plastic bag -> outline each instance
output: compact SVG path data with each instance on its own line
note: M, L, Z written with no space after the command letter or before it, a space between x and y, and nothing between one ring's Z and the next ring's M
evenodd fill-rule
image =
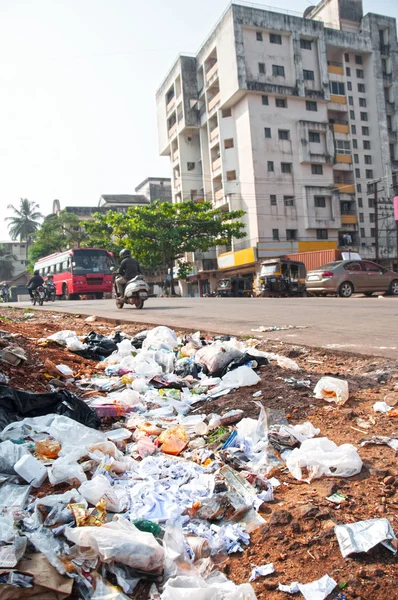
M52 534L50 530L44 527L41 527L34 532L26 534L31 542L39 552L45 555L48 560L62 576L66 573L66 566L58 557L62 552L62 543Z
M62 447L61 455L67 454L70 450L70 449L75 447L82 448L94 443L105 441L106 439L105 435L102 433L75 421L66 416L57 416L52 422L49 428L49 432L50 436L61 443Z
M319 478L323 476L346 477L350 477L359 473L362 468L362 461L353 445L349 444L345 444L338 446L332 441L327 438L312 438L304 441L300 447L293 450L286 460L286 465L292 475L297 479L309 482L313 479ZM302 469L306 469L309 476L307 480L303 478Z
M89 598L92 600L129 600L128 596L127 596L115 587L98 575L95 578L95 589L92 596Z
M5 482L0 487L0 512L5 513L17 511L25 507L31 487L28 485L18 485Z
M100 499L104 497L106 500L106 508L111 512L119 513L125 511L128 506L128 497L126 489L121 486L112 486L107 478L103 475L99 474L94 477L89 481L84 482L79 488L79 492L88 502L94 506L98 503Z
M99 555L101 560L105 562L116 561L135 569L147 572L159 572L163 569L164 551L152 534L140 531L125 518L119 517L111 523L107 523L100 527L69 528L65 529L65 535L68 540L82 547L90 547Z
M63 330L55 333L47 337L48 340L52 340L64 345L67 345L67 340L71 338L76 339L77 335L75 331L67 330Z
M296 362L289 358L284 356L278 356L277 359L277 363L280 368L293 371L299 371L300 369L299 365Z
M56 365L56 369L61 373L62 377L67 378L74 377L72 369L67 365L61 364L58 365Z
M66 339L66 345L68 349L72 352L77 352L86 350L88 348L87 344L81 342L79 338L77 337L71 337Z
M174 331L167 327L163 326L159 326L149 331L143 344L147 347L153 343L160 342L164 343L172 349L178 345L178 340L177 336Z
M35 447L35 451L36 455L40 458L51 459L57 459L61 448L60 444L57 441L49 439L44 439L36 442Z
M48 470L48 477L51 485L56 485L65 482L71 482L75 480L82 482L86 481L87 477L83 470L82 466L76 461L82 457L80 452L76 453L72 453L72 454L56 459Z
M0 443L0 473L9 474L15 474L14 467L15 463L19 461L22 456L28 453L28 452L25 446L15 444L10 441L5 441Z
M161 600L256 600L256 595L251 585L246 583L238 586L219 573L213 574L205 581L201 576L194 576L188 577L184 576L180 576L168 580L161 596Z
M110 403L114 403L119 404L130 407L134 406L142 401L140 394L136 391L127 388L119 392L114 392L108 395L106 399Z
M228 372L222 379L220 384L216 386L209 392L209 396L216 397L231 389L237 389L241 387L251 386L255 385L261 381L261 379L254 370L247 366L241 366L232 371Z
M326 376L328 377L323 377L319 380L314 389L314 394L316 398L325 400L329 402L335 402L340 405L344 404L348 400L349 394L348 381Z
M0 516L0 542L11 542L17 533L16 529L14 529L14 520L9 516Z
M236 348L232 347L228 347L224 344L219 344L215 343L204 347L198 350L195 356L195 362L203 367L205 367L208 373L213 374L223 370L231 362L243 354Z
M141 377L144 377L150 379L159 375L162 373L162 367L154 360L153 355L154 353L147 351L142 351L134 357L131 361L131 366L133 371Z

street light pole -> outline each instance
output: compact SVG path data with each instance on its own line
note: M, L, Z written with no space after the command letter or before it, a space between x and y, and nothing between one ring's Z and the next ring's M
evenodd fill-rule
M378 215L378 192L377 185L378 181L373 183L374 196L374 200L375 220L375 251L376 257L375 257L377 264L379 261L379 236Z

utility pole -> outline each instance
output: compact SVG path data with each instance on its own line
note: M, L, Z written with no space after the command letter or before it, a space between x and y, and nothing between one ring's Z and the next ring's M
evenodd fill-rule
M375 221L375 252L376 256L375 257L376 263L379 263L379 236L378 213L378 196L377 181L373 182L374 199Z

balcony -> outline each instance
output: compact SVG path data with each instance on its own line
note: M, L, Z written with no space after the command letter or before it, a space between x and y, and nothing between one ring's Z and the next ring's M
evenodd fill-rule
M342 225L356 225L357 223L357 216L356 214L346 215L348 214L343 214L342 213L341 218Z
M351 154L341 153L336 153L335 157L336 161L336 163L339 163L352 164L352 156Z
M218 77L218 63L216 62L211 69L207 72L205 77L206 79L206 85L207 87L211 85Z
M210 141L214 141L215 139L219 137L219 128L217 125L215 128L210 131Z
M176 192L179 192L181 189L181 178L178 178L174 180L174 188Z
M390 141L394 142L398 142L398 132L391 129L389 129L388 132L389 137Z
M183 117L183 111L180 111L177 116L177 119L178 123L182 121Z
M220 102L221 97L219 91L208 103L208 108L209 114Z
M218 189L214 192L214 201L217 202L221 201L224 197L224 191L222 187Z
M388 44L380 44L380 53L385 56L388 56L390 53L390 45Z
M340 209L341 215L356 215L357 213L355 209L347 208L345 208L342 204Z
M331 74L340 75L344 76L344 70L343 63L338 62L328 61L328 72Z
M392 159L391 162L391 167L393 171L398 171L398 160L394 159Z
M173 136L177 129L177 122L176 122L169 128L168 132L168 136L169 138Z
M213 173L221 167L221 157L218 157L217 159L212 162L212 169Z
M331 94L330 97L330 102L332 102L338 104L347 104L346 96L344 95Z
M175 104L176 98L177 97L173 96L166 106L166 112L169 113L174 106Z
M383 72L383 82L388 85L392 84L392 74L390 73Z
M339 123L335 122L334 124L333 122L333 129L334 133L349 134L349 126L347 122L343 122Z
M351 183L335 182L334 186L338 189L340 193L347 194L355 194L355 185Z
M174 163L178 161L179 159L179 153L178 148L173 154L172 156L173 162Z

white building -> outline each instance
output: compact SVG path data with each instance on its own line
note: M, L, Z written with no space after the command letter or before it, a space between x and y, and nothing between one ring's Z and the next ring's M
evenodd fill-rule
M13 279L22 273L24 273L27 269L28 260L27 259L27 249L26 242L22 242L14 241L6 240L8 241L0 241L0 246L3 247L6 252L13 256L12 262L14 267L13 275Z
M160 153L171 158L173 199L176 203L193 197L211 199L215 206L224 211L242 209L246 212L247 238L233 245L232 252L218 257L218 266L250 273L257 259L288 252L350 247L365 256L375 258L378 237L380 259L396 259L397 253L391 200L398 175L398 126L394 103L398 100L398 45L395 19L373 14L363 15L362 0L324 0L300 17L231 3L195 56L179 56L157 92L158 129ZM378 200L376 212L374 196L368 196L367 184L378 179Z

